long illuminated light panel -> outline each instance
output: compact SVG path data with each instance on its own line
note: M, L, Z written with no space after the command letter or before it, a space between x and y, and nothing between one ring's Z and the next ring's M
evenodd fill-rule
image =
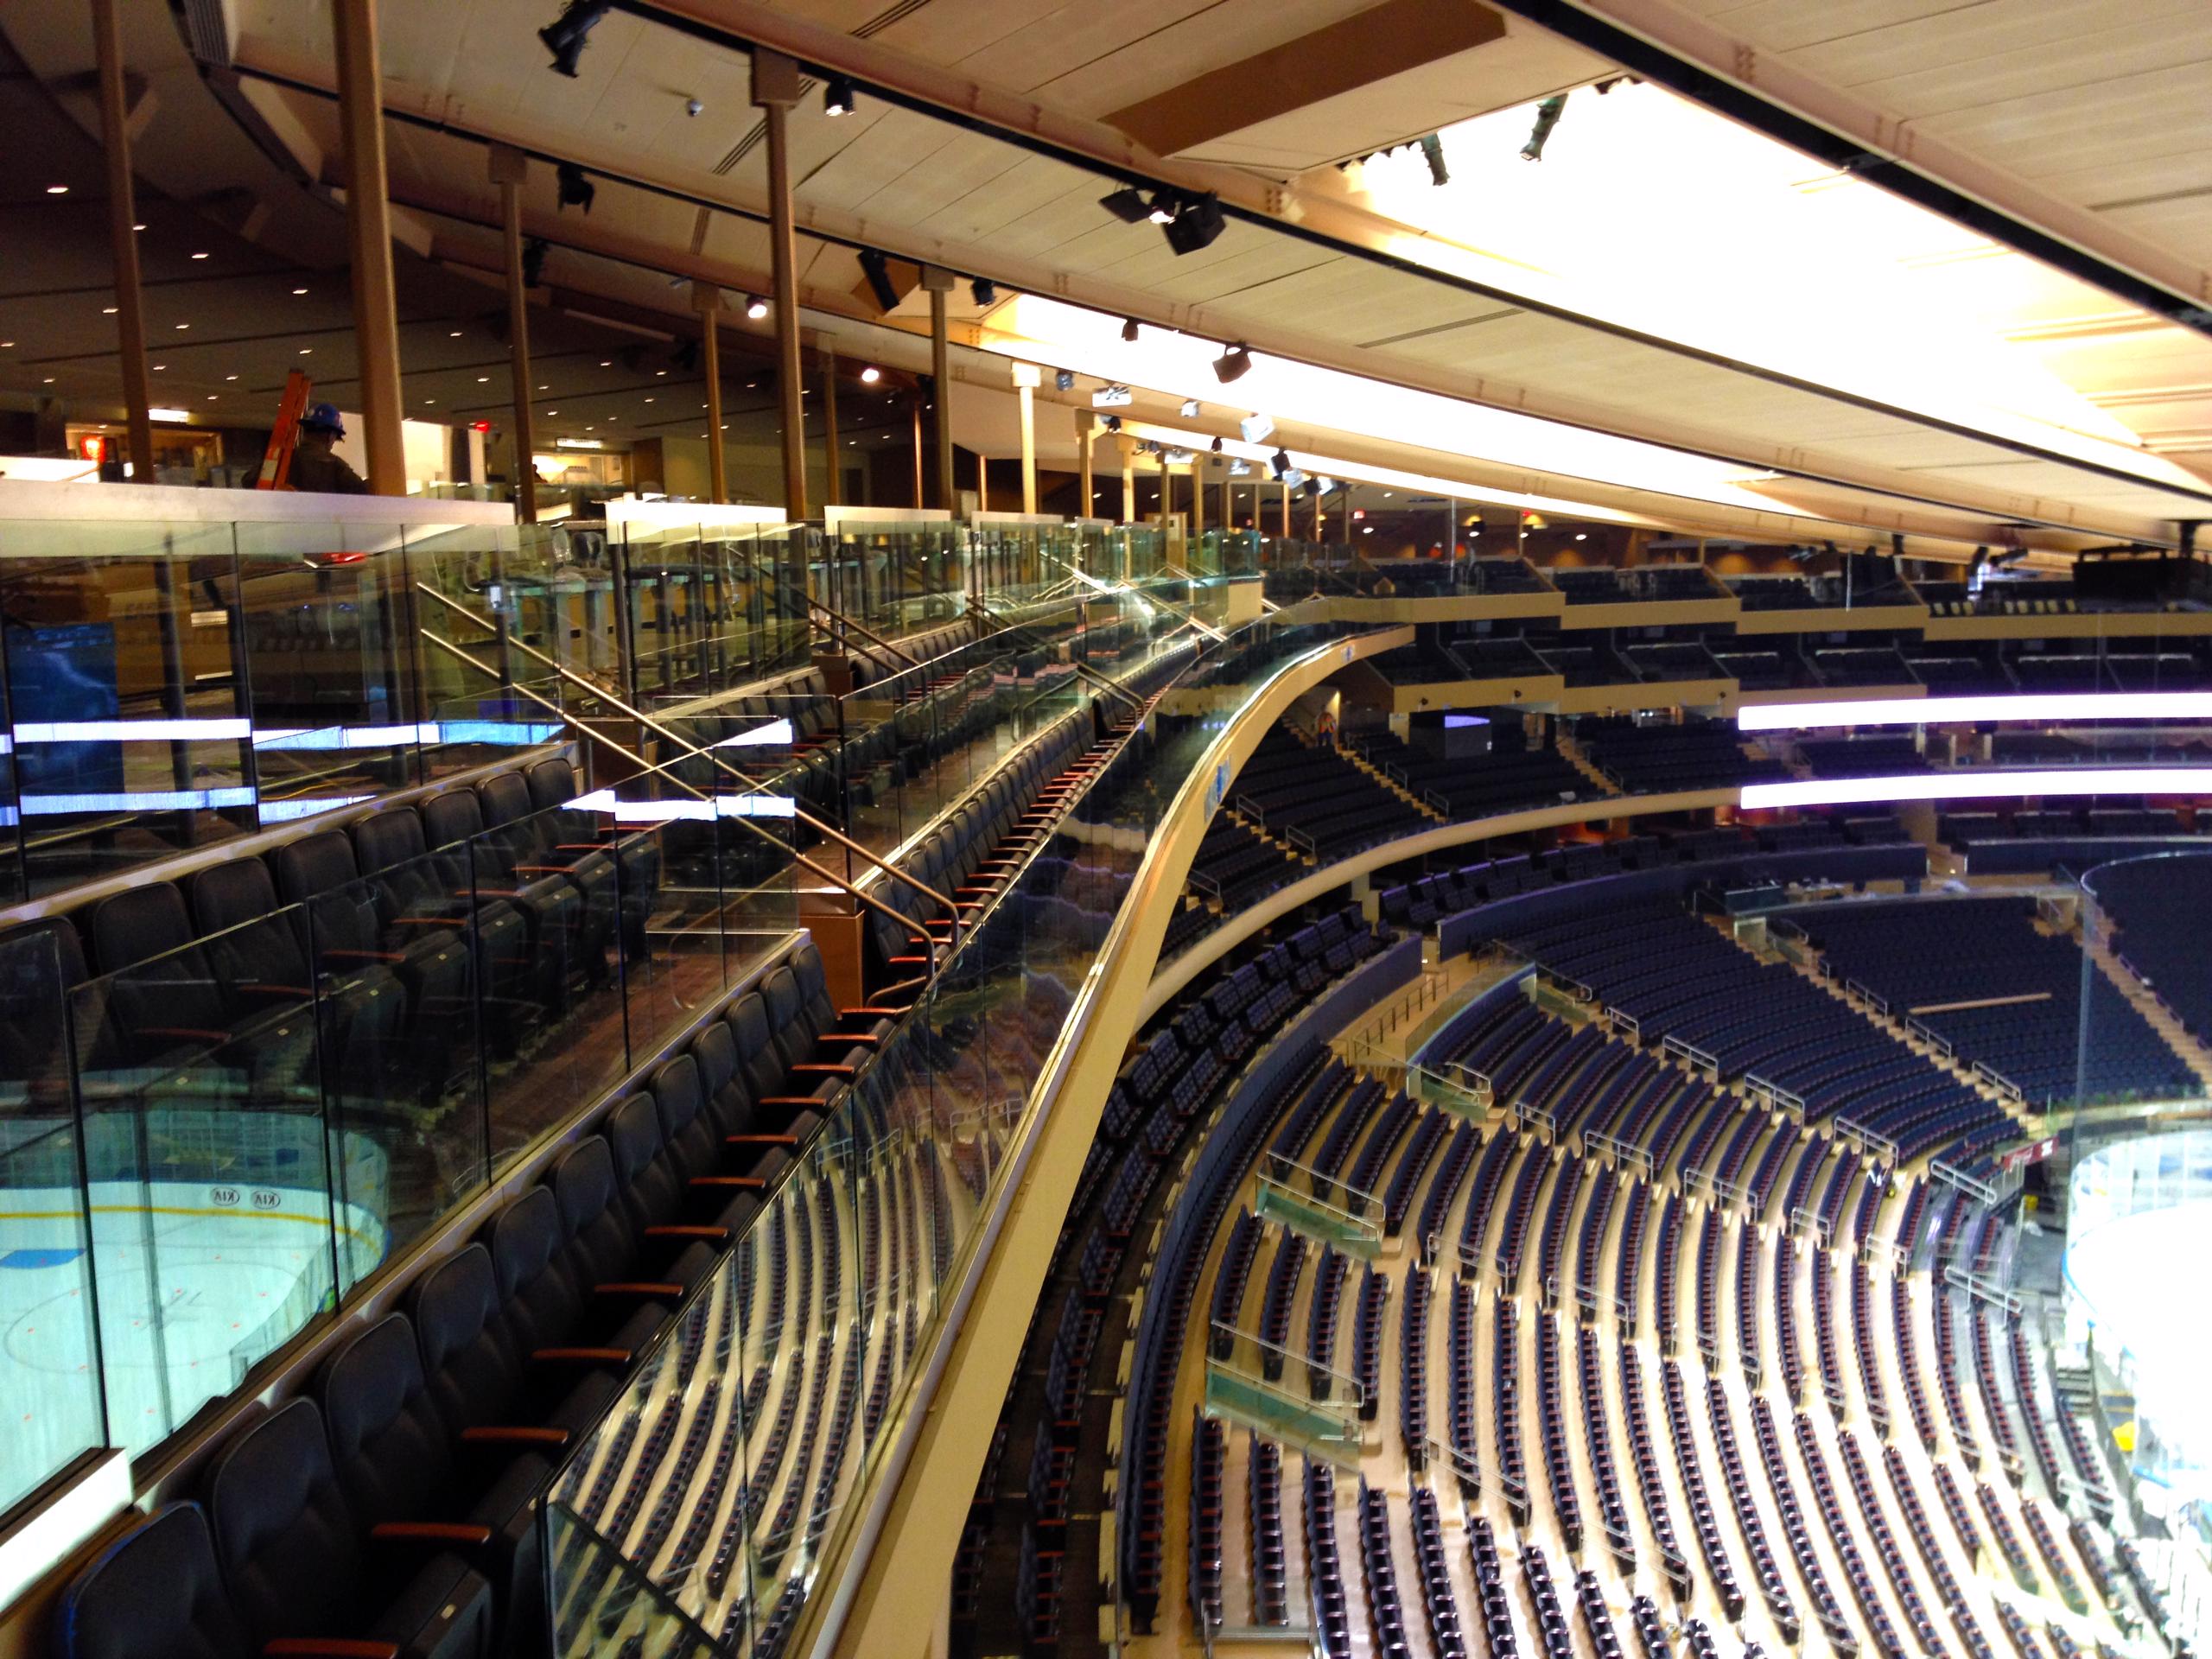
M1742 707L1737 714L1739 731L1784 731L1871 726L1910 726L1988 721L2046 722L2076 721L2170 721L2212 720L2212 692L2166 692L2156 693L2030 694L1880 699L1777 703Z
M2212 791L2212 766L2192 766L2036 769L1961 771L1843 779L1817 779L1742 786L1739 804L1745 809L1879 804L1908 801L2117 795L2183 795Z

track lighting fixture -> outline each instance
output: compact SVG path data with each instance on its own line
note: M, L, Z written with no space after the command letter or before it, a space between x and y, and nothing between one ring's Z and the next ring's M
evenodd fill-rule
M824 93L824 111L827 116L836 118L853 113L856 106L856 92L851 79L842 75L831 75L827 79Z
M1248 346L1241 343L1228 346L1221 357L1214 360L1212 366L1218 380L1224 384L1230 384L1241 378L1250 371L1251 362Z
M1055 387L1058 391L1066 392L1074 390L1076 377L1072 371L1062 369L1055 372Z
M1310 499L1318 499L1322 492L1322 486L1319 480L1308 478L1304 481L1304 493Z
M900 296L890 279L887 256L876 249L862 249L858 257L860 265L880 309L887 314L894 310L900 302Z
M1171 247L1179 256L1205 249L1218 238L1226 226L1217 197L1211 192L1201 194L1185 194L1174 202L1172 217L1163 224L1163 231ZM1166 199L1164 191L1155 203Z
M1125 186L1100 199L1100 204L1125 223L1134 224L1141 222L1149 216L1151 209L1143 194L1135 188Z
M1279 448L1271 455L1269 462L1273 476L1279 480L1284 480L1292 469L1291 459L1285 449Z
M996 302L998 296L995 284L988 279L978 277L972 280L970 286L973 301L979 307L989 307Z
M1210 448L1212 454L1220 454L1224 453L1224 442L1223 438L1217 435L1212 439Z
M1433 133L1420 138L1419 146L1430 174L1433 186L1440 188L1448 184L1450 176L1445 160L1440 138L1437 134Z
M587 215L590 212L595 195L595 187L580 165L571 162L562 162L556 166L557 197L556 212L572 205L579 206Z
M540 39L552 54L552 69L566 77L577 77L577 63L590 31L611 9L612 0L570 0L556 22L538 31Z
M1567 99L1566 94L1558 94L1546 99L1540 104L1529 139L1519 152L1523 159L1533 162L1540 161L1549 137L1560 118Z
M1110 432L1119 432L1122 427L1122 418L1117 415L1109 414L1104 417L1103 424L1105 429Z
M521 259L522 272L525 289L539 286L549 245L543 238L531 238L524 248Z
M744 312L747 318L757 321L763 319L768 315L769 308L766 299L757 296L747 296Z
M1121 337L1126 343L1135 343L1140 337L1140 324L1135 318L1125 319L1121 333Z

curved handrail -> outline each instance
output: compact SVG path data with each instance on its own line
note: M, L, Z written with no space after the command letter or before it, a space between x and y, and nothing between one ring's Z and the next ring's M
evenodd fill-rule
M553 670L558 676L583 686L621 714L685 750L687 757L702 755L750 791L760 791L766 785L733 765L715 751L697 745L523 641L516 640L503 627L445 594L418 584L416 589L499 638L503 645ZM957 907L952 899L794 804L794 818L823 836L910 887L954 915L954 939L958 936ZM567 711L531 693L535 700L569 718ZM476 667L497 678L497 671L470 658ZM458 652L458 648L427 632L424 636ZM853 892L858 891L839 879L836 885ZM650 771L662 770L639 760Z

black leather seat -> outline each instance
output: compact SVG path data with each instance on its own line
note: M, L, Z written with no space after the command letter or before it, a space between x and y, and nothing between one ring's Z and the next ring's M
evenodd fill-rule
M514 1309L503 1302L493 1255L486 1245L474 1243L426 1273L412 1287L408 1305L430 1395L449 1434L456 1439L470 1428L511 1426L549 1428L563 1432L562 1441L541 1435L550 1455L585 1431L602 1414L616 1393L615 1371L533 1358L522 1346Z
M285 1637L336 1637L390 1642L399 1659L486 1659L493 1650L493 1597L485 1580L436 1540L385 1526L372 1532L351 1507L337 1478L320 1409L302 1397L265 1416L233 1438L218 1455L207 1478L207 1502L217 1560L246 1633L256 1646Z
M323 1367L319 1390L338 1484L357 1520L372 1529L389 1523L425 1523L450 1529L455 1551L493 1586L504 1646L522 1651L543 1645L547 1623L543 1580L532 1501L550 1480L553 1466L543 1453L559 1449L560 1432L524 1425L480 1425L451 1431L430 1389L412 1325L404 1314L393 1313L365 1328Z

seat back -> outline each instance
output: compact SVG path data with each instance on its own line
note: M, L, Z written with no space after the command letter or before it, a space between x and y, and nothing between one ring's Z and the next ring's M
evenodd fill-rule
M205 1512L196 1502L173 1503L132 1528L76 1575L62 1592L53 1615L56 1651L64 1659L247 1659L256 1651L221 1578Z
M319 1389L334 1467L350 1508L362 1525L435 1516L451 1475L449 1436L429 1391L413 1328L404 1314L394 1313L368 1326L340 1350L323 1368Z
M278 848L271 856L277 890L284 904L305 904L311 922L314 944L318 950L370 951L377 948L378 928L372 886L360 880L353 845L343 832L334 829Z
M486 1229L486 1243L491 1253L497 1298L518 1358L539 1348L561 1345L572 1340L582 1323L584 1291L563 1253L568 1237L558 1201L550 1186L537 1186L499 1210Z
M734 1040L739 1075L753 1103L783 1091L788 1065L772 1039L766 1002L758 991L747 993L733 1000L723 1016Z
M697 1069L704 1109L717 1134L723 1135L748 1132L755 1115L747 1082L741 1071L734 1038L726 1019L710 1021L693 1040L690 1054Z
M606 1140L593 1135L567 1147L547 1176L560 1211L563 1237L561 1262L584 1295L598 1284L625 1279L637 1255L632 1223L619 1198L612 1149Z
M652 1078L652 1098L658 1111L663 1142L679 1173L686 1178L715 1173L724 1161L721 1139L707 1111L700 1071L695 1057L688 1053L673 1058L657 1069Z
M409 1310L431 1401L449 1437L473 1425L497 1422L522 1385L521 1363L501 1315L499 1283L491 1251L480 1243L472 1243L417 1279L409 1297Z
M311 990L315 973L309 963L303 913L281 906L270 870L258 858L235 859L194 872L187 883L192 912L200 933L209 936L206 953L218 973L228 981L296 987L303 993Z
M610 1112L604 1130L613 1160L615 1190L634 1231L678 1221L683 1201L685 1174L664 1140L658 1106L651 1094L640 1093L628 1096Z
M256 1645L282 1636L338 1635L365 1576L359 1552L362 1529L346 1502L330 1458L321 1414L314 1402L302 1396L262 1418L231 1440L217 1457L207 1478L207 1503L217 1558L242 1621Z

